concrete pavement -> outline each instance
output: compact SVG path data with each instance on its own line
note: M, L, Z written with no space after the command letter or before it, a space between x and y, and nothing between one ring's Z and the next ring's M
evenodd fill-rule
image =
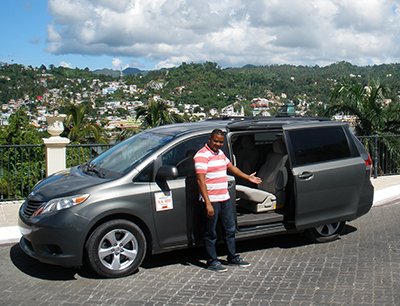
M104 279L97 277L85 269L65 268L42 263L26 255L17 244L0 245L0 288L1 296L0 305L81 306L108 306L135 305L158 306L164 305L179 306L221 306L225 305L238 306L307 306L311 305L334 306L400 306L400 245L398 224L400 219L400 205L394 204L400 200L391 203L375 207L366 215L346 225L340 239L327 243L310 243L303 234L279 235L237 242L237 250L245 260L251 263L250 268L227 266L228 271L224 273L215 273L206 269L202 252L198 249L181 250L150 256L143 263L138 272L124 278ZM225 259L226 250L222 245L218 253L221 260Z
M18 242L21 236L18 226L18 211L22 201L14 201L12 202L0 202L0 245L5 244ZM395 175L391 176L382 176L375 179L371 179L375 189L374 198L374 206L385 205L383 204L390 203L400 197L400 175Z

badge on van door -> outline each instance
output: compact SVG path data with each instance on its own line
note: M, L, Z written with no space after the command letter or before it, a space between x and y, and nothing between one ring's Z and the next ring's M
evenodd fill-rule
M161 211L173 209L172 191L167 191L165 192L158 192L154 194L155 198L156 207L156 211Z

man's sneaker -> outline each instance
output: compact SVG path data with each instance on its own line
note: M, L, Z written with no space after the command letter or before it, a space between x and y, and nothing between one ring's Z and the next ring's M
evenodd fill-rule
M244 261L241 257L238 256L230 260L228 260L229 265L241 266L242 267L247 267L251 265L249 262Z
M227 270L227 268L223 266L222 265L220 262L216 262L218 263L213 263L209 265L208 265L207 269L215 272L226 272Z

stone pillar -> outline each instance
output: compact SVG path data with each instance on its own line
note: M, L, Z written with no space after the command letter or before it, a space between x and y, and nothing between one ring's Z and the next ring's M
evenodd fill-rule
M66 147L70 141L68 138L57 136L59 137L52 137L43 139L46 149L46 177L56 172L66 169Z
M50 116L46 117L48 123L48 127L47 131L52 136L48 138L43 138L44 143L46 148L46 177L56 172L66 169L66 147L71 141L67 138L58 136L64 131L63 121L67 115L58 115L57 112L54 116Z

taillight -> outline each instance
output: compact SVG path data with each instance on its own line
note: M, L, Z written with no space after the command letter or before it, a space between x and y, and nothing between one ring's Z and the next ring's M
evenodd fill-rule
M365 161L365 165L368 167L371 167L373 162L371 157L368 153L368 157Z

